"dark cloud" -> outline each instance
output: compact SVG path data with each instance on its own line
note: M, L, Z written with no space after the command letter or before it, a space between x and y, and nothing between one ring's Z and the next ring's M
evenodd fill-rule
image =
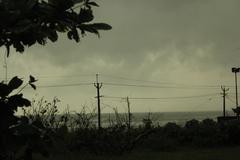
M14 62L17 68L15 72L22 67L30 73L34 72L39 74L68 75L75 75L83 73L93 74L98 73L114 75L122 75L125 77L131 77L135 79L146 79L161 82L191 84L230 84L232 81L232 74L230 68L235 65L239 65L240 51L240 22L239 18L240 12L239 8L240 4L240 0L135 0L99 0L100 7L95 9L96 22L107 22L113 26L112 31L101 32L101 38L89 34L78 44L72 41L67 40L66 35L61 35L59 41L55 44L50 43L45 46L36 46L27 50L27 54L32 56L24 56L25 60ZM108 94L117 96L131 94L134 96L150 96L154 97L163 96L197 95L201 94L212 93L211 91L167 90L156 90L156 91L144 89L135 90L131 88L124 89L112 88L110 90L103 88ZM64 92L62 96L70 97L72 103L78 102L80 96L91 97L91 94L85 95L84 88L79 96L73 96ZM182 111L189 109L192 104L199 103L195 101L188 106L180 105ZM70 79L58 79L58 83L67 83ZM139 104L140 110L144 110L144 104ZM173 106L179 104L176 102L172 102ZM215 109L220 105L215 103ZM24 61L32 62L27 65ZM94 81L94 76L89 80ZM102 79L108 81L113 81L108 79ZM92 93L96 94L94 88ZM153 106L156 104L147 103ZM173 107L167 110L174 110ZM211 110L210 106L206 106Z
M74 63L79 63L83 62L90 57L101 57L106 61L116 63L120 60L124 61L131 67L138 67L144 60L147 53L154 52L161 52L172 47L172 53L170 50L167 56L163 55L166 58L178 54L179 61L185 63L196 60L195 65L201 65L206 62L210 65L235 64L238 62L236 58L237 54L240 41L239 39L240 33L239 31L240 25L239 19L240 11L238 7L240 3L238 0L210 0L206 1L198 0L157 0L145 1L134 0L130 1L124 0L107 0L99 2L102 7L95 9L96 21L104 21L112 25L113 29L107 32L102 32L100 39L91 35L83 38L80 44L66 40L66 36L62 36L56 44L51 44L46 47L48 51L46 54L50 54L49 60L60 65L68 65ZM162 59L158 61L166 64L166 59ZM199 59L200 50L202 50L201 56Z

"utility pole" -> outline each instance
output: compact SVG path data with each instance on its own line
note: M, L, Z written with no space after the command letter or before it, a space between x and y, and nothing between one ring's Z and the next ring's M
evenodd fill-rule
M102 83L99 83L98 79L99 77L98 76L100 75L96 74L96 83L94 83L95 88L96 86L97 92L97 97L94 98L97 98L98 104L97 102L98 106L98 129L101 129L101 115L100 100L100 96L101 98L100 94L100 90L102 86Z
M232 70L232 71L235 75L235 82L236 96L236 110L239 106L238 105L238 92L237 79L237 73L240 72L240 68L233 67Z
M221 88L223 92L224 93L220 93L223 95L223 117L227 116L226 115L226 101L225 101L227 93L225 92L229 91L229 88L226 89L224 86L221 86Z

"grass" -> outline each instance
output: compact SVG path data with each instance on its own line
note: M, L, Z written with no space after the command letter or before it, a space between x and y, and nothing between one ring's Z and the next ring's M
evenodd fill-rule
M121 155L95 155L79 153L69 154L64 154L52 156L49 160L66 160L64 159L73 160L225 160L238 159L239 157L240 147L227 147L229 148L225 148L193 149L194 148L188 149L182 149L177 151L165 152L160 152L152 151L144 150L146 151L141 150L135 151L127 154Z

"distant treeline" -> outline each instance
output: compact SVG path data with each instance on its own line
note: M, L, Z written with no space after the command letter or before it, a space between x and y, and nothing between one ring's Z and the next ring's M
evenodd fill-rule
M218 147L233 146L240 145L240 121L237 120L219 123L211 119L207 119L200 121L193 119L194 120L187 121L184 126L180 126L175 123L167 123L164 127L159 126L157 127L151 128L152 132L148 137L143 140L140 146L155 150L175 150L182 146L189 147L199 147L203 148L214 147Z

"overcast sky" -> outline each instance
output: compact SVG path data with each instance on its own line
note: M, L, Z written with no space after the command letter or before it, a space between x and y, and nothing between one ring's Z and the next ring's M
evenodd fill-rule
M220 95L220 85L230 86L229 100L227 98L227 107L229 111L234 105L234 77L231 71L231 67L240 65L240 19L239 0L123 0L97 0L101 7L93 9L96 17L95 22L105 22L113 26L112 31L101 32L101 38L89 34L78 44L67 39L65 35L61 36L57 43L49 43L45 46L35 46L26 50L23 55L13 52L8 60L8 77L15 75L25 77L31 74L39 79L37 85L42 86L83 83L95 83L95 74L99 72L99 81L104 83L100 93L106 97L102 99L103 112L111 112L111 107L117 107L119 111L126 111L126 102L119 98L111 99L106 96L119 97L130 97L131 106L133 112L196 111L222 110L222 99ZM81 85L77 86L39 88L35 91L26 88L25 92L27 97L41 98L43 96L50 99L56 96L61 100L60 107L64 108L69 104L71 110L80 110L81 105L96 106L96 88L92 85ZM162 99L131 99L132 98L164 98ZM136 86L117 86L117 84L138 85ZM1 68L2 78L5 70ZM108 83L114 83L113 87Z

